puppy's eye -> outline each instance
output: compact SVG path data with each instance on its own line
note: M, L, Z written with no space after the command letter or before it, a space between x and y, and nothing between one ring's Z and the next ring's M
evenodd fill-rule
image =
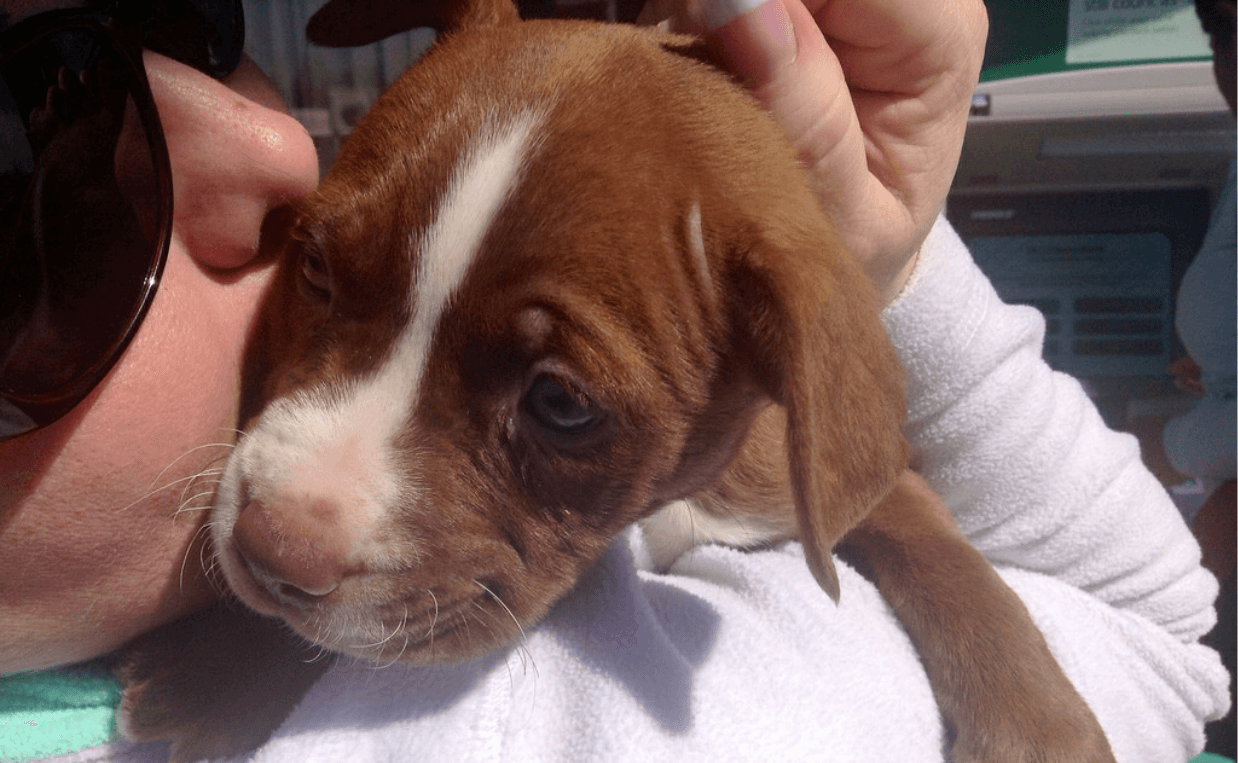
M300 267L302 288L308 295L320 300L328 300L331 294L331 276L326 260L321 254L311 249L307 248L302 250Z
M556 433L566 435L582 434L592 429L601 419L601 412L585 397L568 390L552 377L544 375L538 378L527 393L524 403L525 409L539 424Z

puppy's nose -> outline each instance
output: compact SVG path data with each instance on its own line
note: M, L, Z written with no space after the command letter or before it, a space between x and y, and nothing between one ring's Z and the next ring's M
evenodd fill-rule
M251 574L277 601L303 605L336 590L348 573L347 552L338 527L339 508L324 499L308 499L304 501L282 501L269 504L253 499L243 507L233 530L233 539Z

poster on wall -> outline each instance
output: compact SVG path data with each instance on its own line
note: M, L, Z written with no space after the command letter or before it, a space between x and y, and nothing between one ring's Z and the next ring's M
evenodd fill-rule
M1097 64L1154 59L1187 59L1211 56L1209 43L1201 28L1195 12L1193 0L1070 0L1065 60L1067 64Z
M977 263L990 279L1004 301L1036 307L1044 314L1046 325L1044 357L1052 367L1079 377L1114 376L1163 376L1170 361L1172 334L1171 243L1163 233L1003 236L978 236L968 242Z

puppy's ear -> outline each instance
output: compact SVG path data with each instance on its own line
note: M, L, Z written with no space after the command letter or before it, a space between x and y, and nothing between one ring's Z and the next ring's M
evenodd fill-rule
M369 44L413 28L430 27L441 33L490 26L519 20L519 11L512 0L331 0L311 17L306 29L307 37L314 44L329 47L349 47Z
M820 586L837 601L840 588L831 555L834 546L890 491L908 462L908 447L901 433L904 410L901 367L879 320L879 303L874 289L834 235L821 223L817 229L765 234L741 256L735 288L747 292L743 297L755 377L774 401L784 406L787 415L786 442L798 526L810 569Z

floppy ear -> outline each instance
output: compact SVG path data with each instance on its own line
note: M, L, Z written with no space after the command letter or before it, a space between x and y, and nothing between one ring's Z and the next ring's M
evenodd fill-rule
M308 39L315 44L328 47L349 47L369 44L413 28L430 27L441 33L490 26L519 20L518 7L510 0L331 0L311 17L306 30Z
M786 443L797 520L809 567L820 586L837 602L840 588L831 555L834 546L890 491L907 464L908 448L901 431L904 414L901 367L879 320L878 299L874 289L831 232L816 231L773 242L768 235L740 257L737 288L749 291L744 300L755 375L772 399L787 410Z

